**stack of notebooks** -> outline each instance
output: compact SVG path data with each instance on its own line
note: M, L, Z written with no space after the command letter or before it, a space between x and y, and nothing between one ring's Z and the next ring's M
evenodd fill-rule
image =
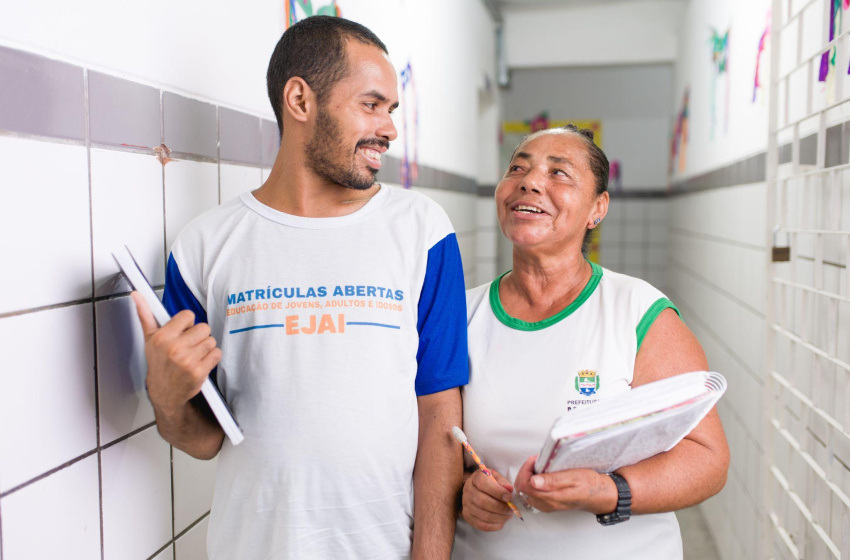
M693 372L678 375L637 387L627 392L588 406L570 411L555 422L548 434L542 450L535 464L535 472L550 472L578 468L590 468L600 472L611 472L670 449L688 434L711 409L726 390L727 384L724 376L713 372Z

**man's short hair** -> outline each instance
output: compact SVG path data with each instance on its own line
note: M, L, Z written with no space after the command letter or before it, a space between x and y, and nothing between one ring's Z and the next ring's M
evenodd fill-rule
M282 96L285 84L293 77L300 77L311 87L320 103L324 101L329 94L334 84L349 75L350 67L347 59L346 46L348 40L356 40L362 43L380 48L383 52L388 53L386 46L376 35L363 25L341 18L329 16L311 16L293 25L285 31L274 50L270 60L267 72L267 86L269 98L275 114L281 136L283 129L282 106Z

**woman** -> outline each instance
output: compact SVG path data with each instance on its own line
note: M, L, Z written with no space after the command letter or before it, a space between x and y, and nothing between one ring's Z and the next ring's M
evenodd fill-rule
M708 369L704 352L669 300L646 282L603 269L585 260L583 253L592 231L608 212L608 159L592 141L593 133L570 125L562 129L541 131L528 137L519 145L496 191L497 214L502 231L513 244L513 270L491 283L467 292L471 381L464 389L464 432L494 472L499 485L471 466L465 475L454 557L461 559L535 558L605 559L638 558L661 560L682 558L681 537L673 511L699 503L718 492L725 485L729 452L717 411L713 409L686 438L669 451L616 471L616 477L583 468L539 475L533 473L534 458L554 420L570 410L678 373ZM539 513L525 513L525 523L513 518L507 502L516 488Z

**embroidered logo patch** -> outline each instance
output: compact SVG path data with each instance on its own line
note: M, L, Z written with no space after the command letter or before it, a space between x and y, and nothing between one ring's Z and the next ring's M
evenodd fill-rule
M595 394L600 385L600 381L596 371L590 370L582 370L578 372L575 381L575 387L582 395L589 396Z

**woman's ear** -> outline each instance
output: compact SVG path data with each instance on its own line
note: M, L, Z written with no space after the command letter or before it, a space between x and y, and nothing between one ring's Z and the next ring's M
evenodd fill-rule
M598 195L594 203L593 209L589 217L588 229L593 229L598 226L607 214L608 207L610 199L608 191Z
M282 99L282 114L288 115L297 121L302 122L308 122L311 113L315 110L316 102L315 94L306 81L299 77L293 77L288 80L284 87Z

